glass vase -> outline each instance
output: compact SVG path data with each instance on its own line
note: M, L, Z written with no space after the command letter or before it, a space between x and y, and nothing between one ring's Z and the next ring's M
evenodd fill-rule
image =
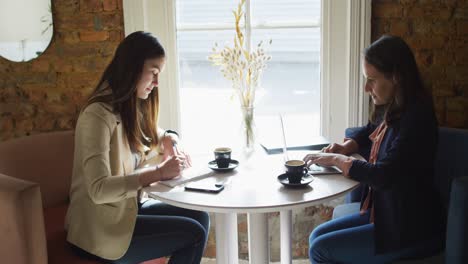
M241 106L242 116L241 136L242 144L242 149L244 158L249 159L253 154L255 150L255 135L256 137L254 114L254 107L249 107Z

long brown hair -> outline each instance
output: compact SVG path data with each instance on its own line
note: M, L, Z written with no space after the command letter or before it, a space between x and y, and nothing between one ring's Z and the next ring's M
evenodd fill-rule
M392 101L386 105L380 106L373 105L370 120L375 123L383 119L389 124L398 119L408 104L417 100L433 105L431 93L425 89L413 53L404 40L397 36L384 35L365 49L364 54L366 62L372 65L388 79L394 81L396 88L396 92Z
M136 90L136 85L141 75L146 60L164 57L165 53L164 49L157 39L151 34L147 32L137 31L127 36L119 45L110 64L106 68L96 88L89 98L86 106L95 102L103 102L111 105L115 114L120 114L127 139L132 152L137 152L144 153L144 146L155 147L158 143L157 132L157 128L159 109L159 101L158 88L155 88L146 100L142 100L137 97Z

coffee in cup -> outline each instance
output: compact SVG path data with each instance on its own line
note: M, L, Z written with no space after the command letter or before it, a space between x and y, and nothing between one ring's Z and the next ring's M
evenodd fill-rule
M305 176L308 172L308 168L306 167L306 163L302 160L289 160L285 162L286 172L286 174L288 178L289 183L300 183L303 176Z
M219 147L214 150L215 161L216 161L218 168L228 168L231 161L231 152L232 152L231 148L225 147Z

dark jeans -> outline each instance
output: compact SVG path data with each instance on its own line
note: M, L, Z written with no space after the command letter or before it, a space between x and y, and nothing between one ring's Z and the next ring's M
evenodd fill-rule
M393 252L377 255L374 254L374 224L369 224L369 213L361 215L357 213L347 216L341 217L319 225L311 234L309 238L309 257L312 264L325 263L352 263L367 264L390 263L395 260L411 258L421 256L426 252L431 251L436 251L440 246L440 242L436 241L427 241L415 247L407 248Z
M171 256L169 264L200 264L208 236L210 222L209 215L205 212L185 209L173 206L152 200L149 200L142 204L139 210L133 235L130 245L124 256L117 260L107 260L108 263L125 264L133 264L166 256ZM74 251L82 251L78 254L91 258L90 254L74 247Z

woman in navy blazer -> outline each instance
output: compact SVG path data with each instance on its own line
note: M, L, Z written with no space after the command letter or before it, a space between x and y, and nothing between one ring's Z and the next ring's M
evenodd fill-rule
M365 126L355 130L345 140L343 144L332 144L321 151L325 153L307 155L304 159L308 164L314 163L326 166L337 166L342 170L344 175L365 185L360 212L356 214L339 218L320 225L310 235L309 257L312 263L385 263L400 259L416 257L422 252L435 251L441 248L445 230L442 205L433 186L434 163L438 136L437 124L431 95L424 88L412 51L401 38L393 36L383 36L367 48L364 53L363 71L366 79L365 90L371 96L374 106L369 123ZM365 152L371 153L366 162L346 155Z

